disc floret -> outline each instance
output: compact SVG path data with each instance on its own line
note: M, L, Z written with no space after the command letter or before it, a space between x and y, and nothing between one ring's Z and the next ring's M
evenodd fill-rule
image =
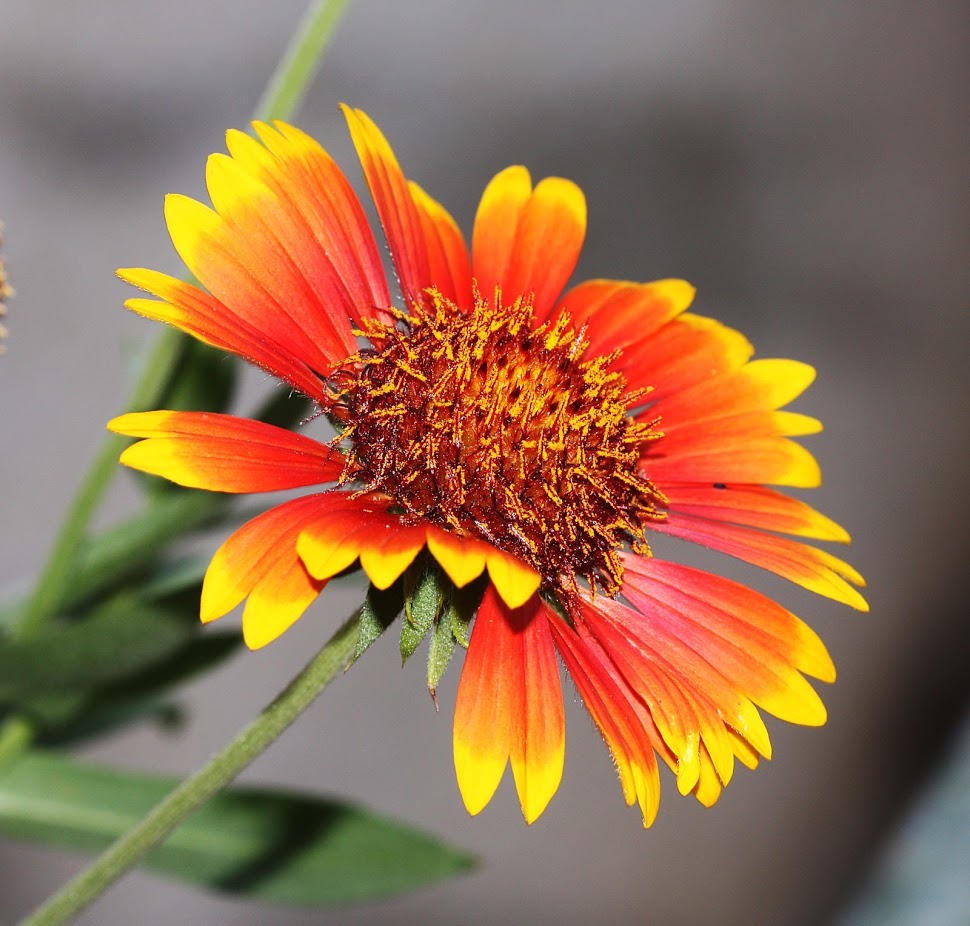
M644 442L660 436L653 423L635 423L626 412L633 399L622 375L610 369L612 355L585 358L588 341L566 313L535 326L531 301L520 297L506 307L497 292L494 303L478 298L468 314L431 289L429 309L399 317L394 328L370 322L363 332L374 348L360 351L340 385L338 398L348 425L340 439L349 442L344 480L360 482L367 490L385 492L408 513L466 535L478 536L518 556L538 570L548 589L575 584L577 575L609 595L616 595L623 574L619 552L625 545L640 553L648 552L643 523L662 516L663 495L637 468Z

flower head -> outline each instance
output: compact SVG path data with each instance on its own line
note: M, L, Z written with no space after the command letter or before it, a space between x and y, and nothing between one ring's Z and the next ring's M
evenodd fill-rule
M695 290L680 279L643 283L593 279L565 291L585 236L586 200L573 182L549 177L534 186L524 167L509 167L489 182L476 215L470 253L452 216L405 176L383 135L365 114L344 109L388 243L403 298L395 308L363 210L344 175L318 143L288 124L254 124L257 138L229 131L227 155L211 155L206 176L213 209L178 194L167 197L165 214L174 246L205 290L150 270L120 270L121 276L159 299L130 299L128 307L247 359L313 400L339 427L329 445L264 423L220 414L166 411L122 415L108 426L143 440L126 449L121 462L187 486L225 492L258 492L330 484L270 509L235 532L214 555L202 589L202 620L214 620L246 600L242 630L250 648L266 645L297 620L332 577L358 562L374 587L389 589L425 550L455 590L485 575L457 694L453 746L459 787L470 813L488 804L509 761L526 820L536 820L559 786L564 759L564 723L558 652L619 767L624 796L652 823L659 800L658 756L675 774L679 790L711 805L732 776L735 759L752 768L772 750L759 708L794 723L822 724L825 708L804 676L833 681L834 666L815 632L779 604L736 582L652 556L651 539L661 534L695 542L770 570L820 594L864 610L860 576L846 563L802 540L849 541L841 527L774 486L817 486L820 472L811 454L791 438L821 429L816 420L781 409L810 385L813 369L791 360L751 360L752 348L739 332L687 311Z

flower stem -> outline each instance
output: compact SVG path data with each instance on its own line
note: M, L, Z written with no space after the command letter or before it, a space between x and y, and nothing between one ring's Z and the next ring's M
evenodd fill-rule
M227 746L194 775L184 781L166 798L112 845L84 871L23 921L19 926L59 926L71 920L162 841L180 824L226 786L289 727L348 663L357 645L359 609L337 631L318 653L268 707Z
M33 592L24 609L14 633L22 637L35 633L57 612L71 583L76 557L84 542L90 522L117 468L117 458L127 442L126 438L112 435L104 441L73 501ZM345 0L315 0L308 9L282 59L271 77L255 111L256 119L267 120L289 118L298 106L316 70L345 6ZM171 328L161 335L136 386L128 408L135 411L151 408L164 392L185 343L185 335Z
M284 55L271 78L255 110L254 118L258 120L289 119L298 107L318 67L323 54L342 15L347 0L316 0L308 9Z
M126 443L126 438L112 435L104 441L69 508L46 564L14 630L15 636L24 637L37 631L56 613L71 583L75 563L84 541L90 521L117 468L117 458ZM131 409L142 409L150 406L154 397L160 394L168 381L181 349L184 336L170 328L163 333L150 357L133 393L130 405Z

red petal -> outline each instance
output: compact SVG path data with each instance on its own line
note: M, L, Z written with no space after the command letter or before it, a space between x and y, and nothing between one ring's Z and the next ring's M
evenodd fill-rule
M650 529L706 546L769 570L809 590L849 605L857 610L868 611L868 606L863 598L849 583L862 587L866 584L860 574L846 563L826 552L786 538L750 529L687 516L671 511L666 519L650 523Z
M698 570L653 559L627 557L623 595L660 630L677 638L697 652L734 686L762 708L789 722L817 725L823 723L826 715L820 700L800 673L804 672L833 682L836 673L827 652L815 633L791 613L765 597L737 583Z
M408 187L418 212L428 258L429 278L425 286L433 286L445 297L460 308L470 309L473 303L472 282L468 248L455 220L444 208L415 183L409 182Z
M653 745L623 684L613 676L592 646L590 641L584 640L561 620L551 620L549 624L558 650L617 765L625 798L629 805L638 800L645 827L650 826L656 817L660 795L659 774Z
M762 753L770 755L770 743L761 717L751 701L694 650L632 608L608 599L597 599L595 603L582 600L579 605L583 621L597 638L611 661L621 669L634 696L648 705L660 692L647 693L658 672L679 690L682 702L677 724L683 731L684 751L678 753L676 739L665 740L678 760L679 784L684 794L696 785L699 775L699 746L704 745L712 757L721 780L726 784L733 774L734 749L726 731L726 723L738 730ZM664 705L665 711L673 713L677 708L677 702ZM675 730L671 719L663 718Z
M850 538L844 529L803 502L764 486L723 484L723 488L710 485L687 484L683 485L663 484L668 509L697 517L743 525L820 540L848 543Z

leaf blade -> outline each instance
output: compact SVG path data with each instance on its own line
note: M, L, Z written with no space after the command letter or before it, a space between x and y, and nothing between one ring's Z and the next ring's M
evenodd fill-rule
M474 862L468 855L427 834L354 805L335 800L256 788L235 788L221 794L179 828L144 863L148 869L217 890L267 901L300 905L342 904L389 896L470 870ZM173 779L94 766L53 753L34 751L23 756L0 773L0 833L62 848L94 852L107 846L178 783Z

